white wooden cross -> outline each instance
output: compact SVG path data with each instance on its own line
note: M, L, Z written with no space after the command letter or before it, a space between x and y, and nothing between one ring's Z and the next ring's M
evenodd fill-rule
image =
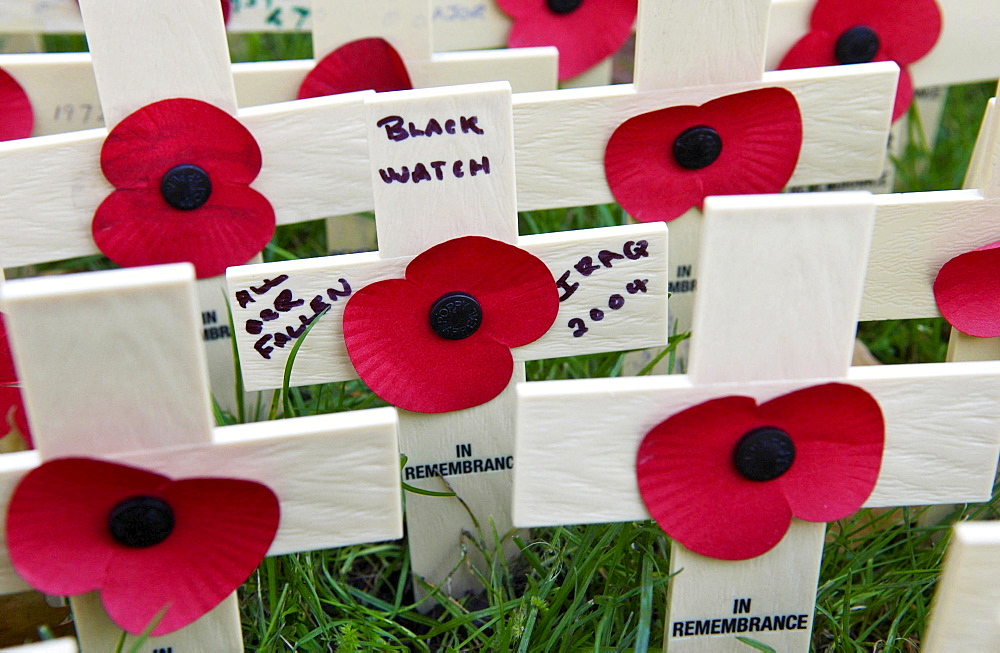
M61 638L27 645L3 649L9 653L77 653L78 648L74 640L67 638Z
M701 261L704 283L697 302L689 374L641 378L545 382L519 385L514 510L514 524L521 527L647 519L649 514L637 488L636 451L648 431L668 417L707 400L723 396L748 396L761 402L804 388L833 381L860 387L877 400L885 420L885 443L878 480L865 507L987 500L990 496L1000 442L998 437L1000 366L994 363L938 364L849 368L865 264L875 208L870 195L858 193L710 198L707 203ZM744 562L704 558L675 543L671 547L672 580L665 638L670 651L744 651L736 636L752 637L781 651L808 651L825 525L792 519L790 530L773 550ZM721 636L743 617L746 629Z
M112 127L137 109L164 98L185 97L208 102L239 118L254 136L263 154L263 168L252 185L272 203L278 225L363 210L371 206L370 180L361 164L368 158L361 114L361 94L315 99L238 111L221 15L215 0L181 0L164 4L84 0L81 5L88 22L88 37L100 87L101 106L106 122ZM100 170L100 150L108 131L96 129L0 143L0 169L7 180L2 191L0 265L11 267L99 253L90 227L95 210L113 189ZM205 333L217 396L223 403L232 397L233 367L221 278L203 285Z
M461 236L478 235L517 245L544 261L563 300L553 327L536 342L511 350L515 361L612 351L666 340L666 227L659 223L517 238L509 87L503 82L471 86L380 94L366 99L366 118L375 191L379 252L230 268L228 280L244 381L250 389L279 388L291 343L318 311L330 305L329 312L316 323L298 353L291 379L292 386L345 380L357 377L347 353L342 332L343 309L351 294L375 281L400 277L412 257L438 243ZM446 488L434 470L446 465L462 473L447 476L447 482L477 518L486 546L493 547L491 523L502 537L510 530L509 502L512 456L513 382L523 378L523 366L517 362L510 385L497 398L472 408L439 415L400 411L402 452L409 457L403 480L439 492ZM458 500L409 495L407 505L413 573L455 597L477 584L461 557L463 530L476 534L476 527ZM401 183L390 179L406 174L415 175L419 165L427 174L424 181ZM499 461L499 471L478 471L477 461ZM415 130L431 132L432 119L447 132L421 137Z
M4 286L2 297L38 450L0 455L0 529L6 533L7 504L20 479L43 461L76 456L98 458L159 472L174 479L204 476L255 480L268 486L280 498L280 526L268 555L399 538L402 534L401 497L395 410L380 409L213 428L204 353L199 344L202 325L189 263L13 281ZM148 641L148 649L232 651L243 649L235 593L191 626ZM84 650L113 651L121 634L104 613L96 592L72 598L77 631ZM0 591L7 593L27 589L10 564L5 537L0 542Z
M960 522L955 524L932 606L930 622L921 644L921 650L930 653L945 653L951 651L995 651L1000 649L1000 576L1000 522L992 521Z
M604 170L604 151L613 132L628 118L665 107L703 104L715 98L763 87L784 87L795 95L803 120L803 145L790 185L846 182L876 177L882 169L898 72L894 63L883 63L764 73L763 64L770 0L686 2L682 0L640 0L637 26L635 84L599 88L520 94L514 98L519 210L595 205L614 201ZM681 331L689 330L692 302L699 275L696 264L700 219L696 209L671 222L671 321Z

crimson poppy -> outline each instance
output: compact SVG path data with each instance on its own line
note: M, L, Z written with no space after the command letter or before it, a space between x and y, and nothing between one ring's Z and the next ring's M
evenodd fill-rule
M33 111L28 97L21 85L7 72L0 68L0 104L3 108L3 118L0 122L0 141L14 140L31 136L34 125Z
M391 44L380 38L366 38L344 44L323 58L307 75L300 86L298 94L299 99L325 96L371 89L380 92L412 89L413 85L401 57Z
M892 120L898 119L909 109L913 96L913 85L907 67L924 57L933 47L941 34L942 17L935 0L874 0L867 2L852 0L818 0L811 15L809 32L794 45L780 62L779 69L788 69L883 61L893 61L899 65L900 73Z
M759 405L751 397L729 396L707 401L675 414L654 427L644 438L637 453L637 476L640 493L651 515L666 533L693 552L718 559L741 560L762 555L779 543L789 528L792 517L815 522L839 520L859 509L873 490L880 469L884 439L884 425L881 410L874 398L858 387L831 382L795 391Z
M948 261L940 270L933 285L935 300L942 315L951 325L966 334L978 337L1000 337L1000 273L1000 240L960 255Z
M189 261L194 264L199 279L223 274L227 267L244 264L263 249L275 231L275 212L265 197L248 186L261 170L261 152L251 133L231 115L208 103L182 97L149 104L126 117L108 135L101 150L101 167L106 178L116 189L99 205L92 223L93 238L101 251L112 260L125 267Z
M361 379L379 396L397 407L423 413L441 413L477 406L494 398L508 385L514 369L511 348L529 344L546 333L557 317L559 300L553 276L541 260L515 246L479 236L469 236L440 243L418 255L406 267L405 278L380 281L361 288L352 296L344 310L343 329L348 354Z
M15 428L29 446L31 442L26 413L20 389L7 336L5 323L2 313L0 313L0 438L10 434L10 428Z
M168 634L197 620L234 591L262 561L277 531L280 505L272 491L260 483L233 479L199 478L176 480L142 469L88 458L65 458L48 461L27 474L16 487L7 511L7 543L11 561L18 574L34 588L53 595L72 596L100 589L102 602L111 620L129 633L140 634L159 617L151 635Z
M498 7L514 20L508 38L508 47L556 46L559 52L558 80L563 81L579 75L618 51L629 38L637 14L638 0L497 0Z
M783 88L764 88L721 97L700 106L678 106L657 110L630 118L614 131L605 149L605 170L608 183L616 200L630 215L642 222L671 221L695 206L701 207L705 197L712 195L775 193L784 189L796 166L802 143L802 121L795 95Z

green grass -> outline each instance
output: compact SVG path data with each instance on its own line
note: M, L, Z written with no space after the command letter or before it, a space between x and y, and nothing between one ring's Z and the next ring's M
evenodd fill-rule
M467 547L489 550L498 538L513 537L521 553L511 562L488 554L482 595L451 598L435 594L441 603L425 614L414 602L406 541L353 546L266 559L239 592L246 648L263 651L468 651L659 650L664 629L669 542L652 522L534 529L524 534L471 533ZM877 513L867 510L831 526L822 564L813 634L814 651L916 651L924 630L950 524L957 519L997 518L997 495L987 504L958 507L948 519L937 525L919 526L920 507ZM959 188L985 104L996 87L990 83L951 88L936 147L915 141L896 162L899 190L909 191ZM858 335L883 363L911 363L943 361L949 329L940 319L862 323ZM291 389L273 404L300 415L326 413L383 405L360 381ZM522 234L622 224L626 217L617 205L525 213L519 217ZM621 353L532 362L527 366L529 380L615 376L621 372ZM311 55L308 38L298 35L258 35L232 38L237 60L303 58ZM316 222L282 227L264 255L269 261L324 253L323 224ZM58 264L58 271L81 271L109 266L100 256ZM82 38L46 38L50 50L83 50ZM52 266L20 270L20 276L53 270ZM220 422L231 423L238 419L220 413Z

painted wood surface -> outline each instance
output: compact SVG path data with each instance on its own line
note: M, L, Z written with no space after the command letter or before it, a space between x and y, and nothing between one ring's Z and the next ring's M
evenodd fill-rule
M8 653L77 653L78 648L74 640L67 638L59 638L61 639L49 640L32 644L2 649Z
M922 641L922 651L929 653L943 653L951 651L994 651L1000 649L1000 564L1000 522L961 522L954 525L941 577L938 583L928 628Z
M386 409L214 428L208 404L206 365L199 343L201 322L190 264L175 265L13 281L2 288L3 306L37 450L0 456L0 514L6 515L5 506L18 479L43 460L72 455L97 457L154 470L172 477L219 476L264 482L280 497L282 521L269 555L402 537L396 411ZM153 641L159 648L211 646L212 650L242 650L235 597L193 625ZM73 601L79 632L85 650L111 650L120 636L92 596ZM24 586L10 567L5 545L0 545L0 591L15 591Z
M533 383L519 386L513 523L523 526L639 520L649 517L636 485L635 464L638 445L649 430L670 415L713 398L730 395L750 396L761 402L806 386L837 380L864 388L879 402L886 422L886 443L878 481L867 507L987 500L990 496L1000 445L995 427L1000 411L994 400L1000 388L1000 364L975 363L848 368L875 206L870 194L843 193L707 199L701 262L705 290L697 300L690 375ZM671 572L680 572L671 582L666 644L671 651L740 651L744 646L731 635L695 635L697 621L769 614L806 615L793 630L753 633L754 638L784 651L807 651L824 526L795 522L784 541L762 558L740 563L706 559L672 544ZM733 607L745 599L746 611Z

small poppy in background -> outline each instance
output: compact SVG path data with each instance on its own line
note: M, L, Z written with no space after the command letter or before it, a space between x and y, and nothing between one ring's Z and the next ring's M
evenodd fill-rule
M198 279L220 275L227 267L244 264L263 249L275 231L275 213L265 196L248 186L262 169L261 150L250 132L231 115L213 105L193 99L177 98L149 104L126 117L108 133L101 151L101 169L115 189L98 207L91 225L94 242L108 258L125 267L181 262L193 262Z
M325 96L367 90L382 92L413 89L413 85L401 57L391 44L380 38L365 38L342 45L319 61L303 80L298 92L299 99Z
M862 3L857 0L818 0L810 17L810 31L793 46L780 62L779 69L789 69L885 61L893 61L900 66L900 74L893 114L894 121L906 113L913 99L913 82L906 67L922 59L933 48L941 33L942 19L940 9L934 0L870 0Z
M527 345L544 335L553 324L559 309L558 291L551 273L540 259L512 245L480 236L468 236L440 243L417 255L407 266L404 278L375 282L355 292L344 309L343 330L347 352L361 379L379 396L398 408L425 413L441 413L478 406L498 396L509 383L514 369L511 348Z
M0 68L0 107L3 107L0 122L0 141L15 140L31 136L34 125L34 117L32 108L28 97L21 85L7 72Z
M563 81L581 74L619 50L629 38L638 11L638 0L497 0L498 7L514 20L508 39L508 47L520 47L556 46L559 51L558 80Z
M88 458L65 458L48 461L28 473L17 486L8 506L6 540L11 561L18 574L35 589L56 596L72 596L99 590L102 603L112 621L129 633L139 635L156 621L152 636L167 634L196 621L238 588L261 562L275 536L279 522L279 502L272 491L260 483L232 479L198 478L176 480L142 469Z
M1000 240L952 258L940 270L933 285L935 299L942 316L955 328L964 333L977 337L1000 337Z
M696 205L700 209L706 196L723 195L777 193L785 187L796 167L802 143L802 118L794 94L783 88L764 88L717 98L700 106L676 106L645 113L628 119L614 131L605 149L605 171L608 183L617 202L635 219L643 222L672 221Z
M668 535L695 553L718 559L742 560L760 556L778 544L787 532L793 517L814 522L828 522L846 517L861 508L873 490L879 473L884 443L884 421L879 405L866 391L851 385L831 383L795 391L758 405L752 397L728 396L701 403L671 416L648 432L639 447L636 466L640 495L653 518Z

